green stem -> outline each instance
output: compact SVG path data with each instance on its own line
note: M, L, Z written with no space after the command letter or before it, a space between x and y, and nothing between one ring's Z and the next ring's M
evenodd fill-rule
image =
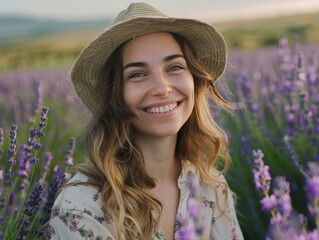
M31 169L31 173L29 178L29 182L30 184L28 188L27 187L27 192L25 196L27 196L23 199L23 203L19 206L21 206L19 210L18 214L16 218L17 219L14 223L13 228L12 226L10 233L9 231L8 240L13 233L15 228L18 223L18 219L19 220L23 210L24 205L25 207L26 202L31 190L32 181L34 176L34 166L32 165ZM23 223L19 223L20 225L20 226L16 232L15 230L14 240L17 236L17 235L21 229L21 226L22 228L24 222L25 222L26 218L25 218L23 222Z

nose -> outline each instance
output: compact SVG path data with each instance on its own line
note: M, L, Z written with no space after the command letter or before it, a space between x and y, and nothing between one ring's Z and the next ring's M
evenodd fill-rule
M156 74L153 74L152 80L153 84L152 89L152 95L157 96L165 96L169 94L172 90L169 79L164 75L160 73Z

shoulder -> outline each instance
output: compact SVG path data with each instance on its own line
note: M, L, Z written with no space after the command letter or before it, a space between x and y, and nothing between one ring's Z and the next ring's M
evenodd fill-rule
M78 215L88 215L96 219L101 222L106 215L98 189L91 185L77 184L79 185L68 185L64 187L57 197L54 204L53 212L58 213L71 213ZM72 177L68 183L84 183L91 181L86 176L80 173L77 173Z
M80 184L81 185L68 185L62 189L55 200L47 230L49 236L53 239L66 238L71 237L75 238L95 236L107 236L110 238L96 238L99 239L113 239L114 231L112 221L110 217L106 212L103 207L102 201L99 194L98 189L92 186ZM82 174L78 173L73 177L72 177L68 183L85 182L90 180Z
M210 172L212 177L213 178L215 183L214 186L216 189L217 190L217 194L222 195L226 195L231 194L229 195L233 196L233 194L230 189L228 185L227 181L225 177L221 172L216 169L212 168Z
M58 195L55 201L55 206L59 205L60 207L65 209L80 208L89 208L95 212L99 212L102 205L99 195L98 189L90 185L79 184L77 185L68 185L64 187ZM86 176L80 173L76 173L69 181L68 184L86 182L90 181Z

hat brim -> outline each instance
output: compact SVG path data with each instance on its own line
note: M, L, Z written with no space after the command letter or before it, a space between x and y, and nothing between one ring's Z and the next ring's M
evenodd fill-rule
M82 51L76 60L71 71L71 79L75 89L82 101L90 111L94 113L101 96L97 94L99 88L99 84L102 80L100 74L103 67L107 59L115 49L125 42L136 37L151 33L160 32L167 32L176 33L186 38L191 42L200 61L214 76L215 82L225 70L227 59L227 49L226 44L221 34L211 25L200 21L190 19L170 18L155 18L145 17L133 19L115 25L107 29L86 47Z

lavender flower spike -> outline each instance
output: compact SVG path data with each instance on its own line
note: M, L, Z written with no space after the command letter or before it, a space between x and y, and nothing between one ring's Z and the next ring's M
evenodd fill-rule
M17 233L18 234L18 238L16 239L25 239L25 235L26 237L28 235L30 230L28 228L33 219L34 216L39 209L39 205L41 201L41 195L43 191L43 187L42 184L37 183L32 190L32 191L28 199L25 204L24 208L23 209L24 216L21 216L19 220L20 225L19 230Z
M30 217L34 214L35 207L37 207L41 200L41 195L43 190L43 186L41 184L37 183L34 187L30 195L28 200L25 205L24 210L23 209L24 214Z
M284 223L285 223L290 216L292 209L290 194L290 186L289 182L286 181L285 177L278 177L274 178L274 187L273 191L274 193L272 196L277 200L273 203L276 203L272 206L273 208L273 212L271 220L271 225L279 227Z
M65 173L59 168L58 167L56 174L55 172L54 176L47 189L47 194L45 202L44 200L44 204L42 207L42 216L40 220L40 224L44 224L49 220L51 211L53 206L56 194L60 186L65 183L66 179L65 177Z
M309 176L308 177L306 181L307 181L307 186L306 188L308 192L308 200L309 198L308 206L309 212L313 215L316 222L317 228L319 228L319 163L317 162L309 162L308 164L308 168L307 172Z
M319 198L319 176L315 176L307 180L307 187L309 191L310 195L311 193L312 198Z
M253 169L254 178L255 186L257 190L261 190L264 194L266 193L268 194L270 188L271 176L269 172L269 166L264 164L264 163L263 159L264 155L262 151L258 149L259 150L253 150L253 154L255 166L255 169Z
M47 122L46 121L48 120L47 116L49 109L48 107L43 107L40 115L40 122L39 122L36 134L38 138L42 137L44 135L44 131L43 129L47 126Z
M7 162L9 165L13 165L17 162L16 161L14 158L17 152L16 146L17 140L17 125L15 124L13 124L11 128L10 135L10 145L8 151L8 155Z
M69 142L68 148L66 152L65 161L65 165L66 167L69 166L73 165L73 157L72 157L75 147L76 141L74 137L72 137Z
M14 158L17 152L16 146L17 140L17 125L15 124L13 124L11 128L10 135L10 145L8 151L7 164L9 165L9 169L6 172L4 176L5 178L5 184L3 185L10 187L8 186L12 186L12 181L14 173L12 166L16 163L16 160Z
M268 211L268 212L275 208L277 204L277 200L275 196L274 195L270 195L272 196L266 197L265 198L261 200L261 205L262 203L263 210Z

